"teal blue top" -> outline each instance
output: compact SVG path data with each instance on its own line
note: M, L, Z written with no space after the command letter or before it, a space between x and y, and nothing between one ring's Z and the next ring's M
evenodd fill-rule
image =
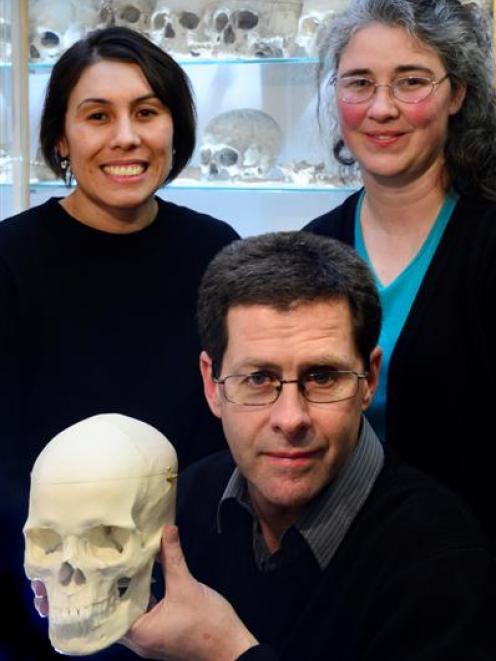
M386 399L389 365L394 348L421 284L453 212L459 197L455 192L449 192L436 219L420 250L400 274L386 286L382 285L372 265L364 243L360 220L365 191L361 192L355 212L355 247L358 253L366 262L372 271L377 286L382 307L383 319L379 342L383 356L378 389L367 412L367 416L379 438L384 442L386 441L385 427L386 419Z

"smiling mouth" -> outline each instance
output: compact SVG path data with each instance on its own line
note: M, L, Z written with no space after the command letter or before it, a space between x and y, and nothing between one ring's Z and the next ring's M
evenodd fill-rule
M114 176L136 176L144 173L147 168L146 164L140 164L134 163L127 165L107 165L102 167L103 171L107 174Z
M381 142L386 142L394 140L399 138L402 137L403 133L389 134L375 134L367 133L366 135L370 138L376 141Z

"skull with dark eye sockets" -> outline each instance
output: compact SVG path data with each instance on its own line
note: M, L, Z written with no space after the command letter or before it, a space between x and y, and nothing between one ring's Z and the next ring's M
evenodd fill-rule
M226 0L219 2L214 2L210 5L205 18L207 35L212 44L213 53L218 55L233 54L241 56L266 57L278 57L288 55L293 41L302 4L301 0Z
M30 4L29 23L29 48L31 61L38 63L51 63L58 59L61 54L76 41L84 35L86 28L78 18L78 8L75 0L36 0Z
M158 45L166 51L184 56L191 56L196 57L201 54L206 54L207 41L204 30L204 14L209 0L190 0L187 4L182 0L158 0L151 18L150 38Z
M206 178L225 180L258 179L266 177L271 168L275 165L282 140L282 132L276 121L269 114L253 109L238 109L219 114L208 123L204 132L200 154L202 175Z
M127 27L143 34L149 34L151 19L155 4L154 0L113 0L111 7L114 25Z
M31 61L38 63L55 61L61 54L75 42L93 30L107 27L114 24L114 12L111 5L111 0L86 0L82 3L78 0L30 0L29 23L30 55ZM0 59L2 49L0 44Z
M159 548L163 525L174 520L177 460L174 448L158 430L138 420L118 414L100 414L76 423L53 438L40 453L32 469L29 512L24 531L26 541L25 567L28 577L44 581L50 606L49 635L53 646L60 652L72 655L89 654L108 646L123 636L137 617L145 611L149 603L152 566Z

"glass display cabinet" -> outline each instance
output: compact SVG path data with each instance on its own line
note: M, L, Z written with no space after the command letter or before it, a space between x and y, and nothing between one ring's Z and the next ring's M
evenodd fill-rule
M0 0L0 191L2 198L0 218L50 197L67 195L67 189L44 165L38 151L37 134L45 87L54 61L71 44L90 30L112 24L126 25L145 34L182 64L192 83L198 107L197 147L190 164L179 178L158 193L165 198L229 221L243 235L282 229L296 229L315 216L340 203L359 182L344 185L319 133L316 111L316 44L319 27L325 18L347 6L348 0L57 0ZM481 4L492 6L493 1L481 0Z

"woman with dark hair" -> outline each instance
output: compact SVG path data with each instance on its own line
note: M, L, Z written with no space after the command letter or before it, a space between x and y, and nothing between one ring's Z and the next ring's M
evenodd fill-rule
M190 158L195 144L195 110L188 80L176 62L142 35L125 28L115 27L93 32L66 51L52 69L41 122L40 141L44 157L54 173L76 184L67 197L52 200L0 223L0 356L1 518L10 522L19 541L8 548L22 573L21 529L26 517L30 470L36 456L51 437L72 423L100 412L122 413L150 423L164 433L176 447L181 467L225 445L221 428L204 401L198 365L199 347L195 317L197 288L204 269L218 250L238 236L233 229L223 222L157 198L156 190L176 178ZM29 636L19 635L16 658L35 658L21 651L33 644Z
M496 533L493 488L493 444L490 437L494 388L496 320L493 303L496 297L496 109L489 19L475 3L464 4L456 0L353 0L347 10L329 25L321 43L319 110L327 111L333 151L344 172L359 168L364 187L335 209L308 224L304 229L337 238L353 245L374 271L384 314L380 343L384 355L379 389L368 415L379 437L411 463L440 478L468 500L492 535ZM324 102L323 89L334 95Z

